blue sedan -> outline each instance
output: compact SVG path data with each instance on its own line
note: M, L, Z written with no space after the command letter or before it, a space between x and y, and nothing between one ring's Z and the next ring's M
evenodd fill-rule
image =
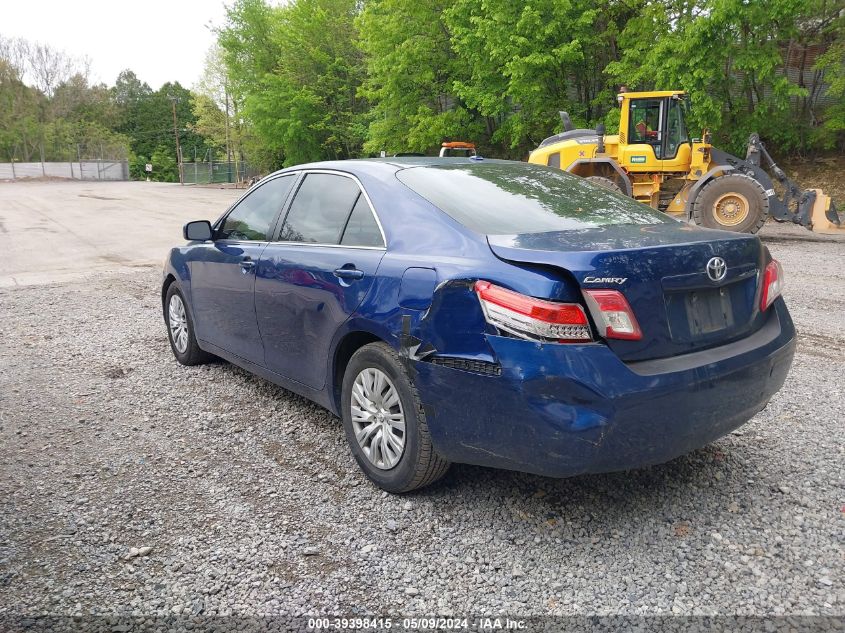
M784 383L794 355L795 331L781 293L784 270L755 236L704 229L681 223L644 205L556 169L516 162L459 158L443 159L407 158L316 163L282 170L256 184L215 222L197 221L184 226L185 245L172 249L166 263L162 291L164 316L174 356L189 366L218 356L318 403L341 417L351 451L367 477L386 490L401 493L435 482L453 461L560 477L623 470L666 461L710 443L751 419Z

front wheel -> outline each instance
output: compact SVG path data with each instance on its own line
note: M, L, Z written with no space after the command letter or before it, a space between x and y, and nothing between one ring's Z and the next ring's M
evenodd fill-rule
M769 201L763 186L755 179L744 174L730 173L706 183L696 198L693 207L693 218L696 224L709 228L750 233L757 233L765 223L769 213Z
M357 462L366 475L381 488L392 493L404 493L430 484L442 477L449 468L449 462L440 457L433 448L424 413L417 391L409 379L398 354L385 343L373 343L360 348L352 357L345 371L342 388L342 419L348 443Z
M212 355L200 349L195 336L193 322L182 293L173 282L168 288L165 296L164 309L164 316L171 348L175 357L179 363L190 366L205 363L212 359Z

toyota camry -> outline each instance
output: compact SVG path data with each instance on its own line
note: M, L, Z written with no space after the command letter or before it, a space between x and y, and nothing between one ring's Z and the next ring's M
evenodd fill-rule
M161 296L168 335L176 360L189 366L220 357L318 403L340 417L352 453L366 476L387 491L404 492L435 482L453 462L517 470L555 477L624 470L665 462L709 443L748 421L782 387L794 356L795 330L781 294L784 271L756 236L702 229L671 218L633 200L551 167L475 158L403 158L315 163L284 169L260 181L214 222L192 221L183 228L187 244L172 249L166 262Z

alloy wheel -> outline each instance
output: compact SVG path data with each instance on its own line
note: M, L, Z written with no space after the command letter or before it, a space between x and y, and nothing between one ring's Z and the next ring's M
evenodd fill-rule
M169 302L168 311L168 322L171 338L176 349L180 354L184 354L187 350L188 346L188 325L186 312L184 304L181 298L178 294L173 294Z
M370 367L361 371L354 381L351 392L351 412L352 424L356 439L363 453L374 466L383 470L389 470L398 464L404 451L406 435L405 430L405 419L398 391L388 376L379 369Z

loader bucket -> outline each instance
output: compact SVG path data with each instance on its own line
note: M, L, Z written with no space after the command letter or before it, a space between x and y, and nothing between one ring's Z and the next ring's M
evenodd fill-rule
M816 197L812 208L811 215L812 231L821 234L845 234L845 224L842 224L836 210L830 197L825 194L819 189L815 189Z

